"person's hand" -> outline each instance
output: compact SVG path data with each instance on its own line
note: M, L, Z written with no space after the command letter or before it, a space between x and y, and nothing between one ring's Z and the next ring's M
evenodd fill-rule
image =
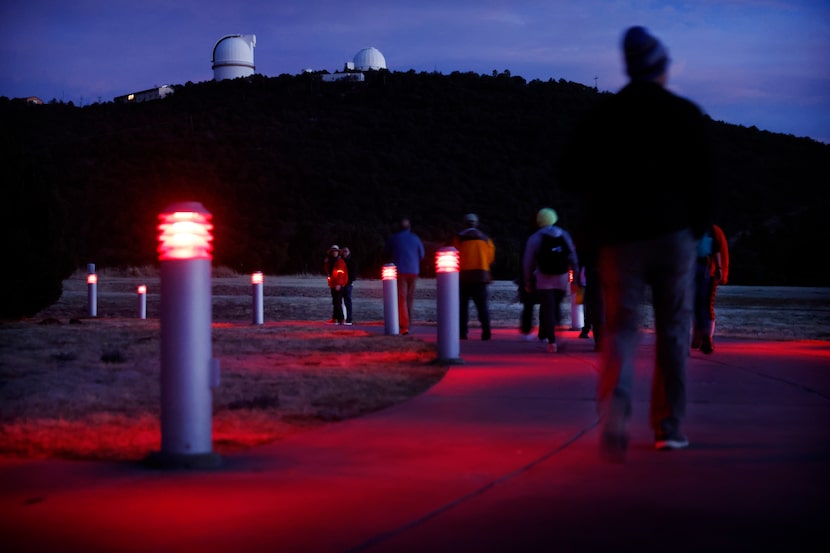
M336 285L335 288L335 290L340 291L342 287L340 286L342 285Z
M716 267L714 271L714 273L713 277L716 281L717 283L722 284L723 284L722 273L722 271L720 267Z

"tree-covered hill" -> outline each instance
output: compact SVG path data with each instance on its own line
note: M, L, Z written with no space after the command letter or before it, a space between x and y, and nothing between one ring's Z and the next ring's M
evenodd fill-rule
M562 81L526 81L507 72L490 74L369 71L365 82L324 82L314 73L175 85L175 93L161 100L136 104L102 103L81 107L55 102L34 106L18 100L0 99L0 120L3 126L3 243L7 266L61 276L92 261L100 267L155 264L157 214L173 201L199 201L215 216L215 263L246 272L261 270L271 275L318 271L328 244L350 245L365 277L378 278L384 241L401 215L408 215L430 251L422 271L432 275L432 251L448 242L466 212L476 212L497 246L495 279L514 279L529 220L540 206L556 208L566 229L580 223L575 202L556 180L557 156L578 120L604 95L585 85ZM814 258L827 244L829 196L822 187L830 170L830 146L815 141L711 121L719 184L717 218L730 240L733 262L731 283L766 285L826 285L828 281ZM43 301L55 295L55 275L40 284L29 275L5 275L26 289L49 290Z

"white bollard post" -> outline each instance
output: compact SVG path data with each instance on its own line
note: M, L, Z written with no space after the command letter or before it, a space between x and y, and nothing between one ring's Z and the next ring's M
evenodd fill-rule
M91 263L87 265L88 303L88 312L90 317L97 317L97 275L95 271L95 264Z
M253 325L261 325L264 323L263 304L263 288L264 278L262 272L254 272L251 277L253 290L252 289L253 311Z
M198 201L170 205L159 217L159 258L161 262L160 321L161 339L161 450L155 460L157 464L182 468L211 468L221 463L219 457L212 452L212 387L218 386L219 362L211 357L211 333L212 313L211 282L212 240L210 220L212 216Z
M459 358L460 351L460 306L459 279L460 261L458 249L452 247L440 248L436 253L436 290L437 338L438 362L442 364L459 364L464 362Z
M577 294L572 291L570 304L571 310L571 330L581 330L584 325L584 313L582 304L578 303Z
M138 311L137 311L139 319L146 319L146 294L147 290L146 285L142 285L137 286L138 307Z
M384 325L385 335L398 335L400 330L398 306L397 301L397 271L396 264L383 264L382 271L383 298L384 314Z
M579 284L572 268L569 272L570 288L570 301L571 323L571 330L581 330L584 325L584 314L582 296Z

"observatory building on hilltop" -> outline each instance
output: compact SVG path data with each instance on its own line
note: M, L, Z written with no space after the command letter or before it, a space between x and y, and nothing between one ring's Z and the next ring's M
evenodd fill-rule
M368 47L360 50L353 58L354 68L361 71L387 69L386 60L382 53L377 49L373 47Z
M228 79L251 76L255 70L253 51L256 43L256 35L229 35L222 38L214 45L212 59L212 68L214 72L214 80L218 81Z
M321 75L324 82L345 81L361 82L365 80L364 71L387 69L386 61L382 53L377 49L373 47L368 47L361 50L354 56L353 61L344 63L344 71Z

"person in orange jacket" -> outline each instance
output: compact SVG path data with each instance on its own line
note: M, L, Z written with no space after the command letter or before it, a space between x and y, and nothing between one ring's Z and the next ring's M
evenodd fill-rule
M327 276L327 280L331 293L333 309L331 322L341 325L344 324L344 316L343 301L344 291L349 280L347 266L340 254L339 246L333 244L329 249L324 264L324 271Z
M714 308L717 286L728 282L729 266L729 254L728 245L724 232L718 225L712 224L698 243L698 253L695 282L694 319L692 339L692 349L699 349L705 354L711 354L714 350L713 340L715 328L715 312Z
M479 220L475 213L469 213L464 216L465 228L456 234L452 240L452 246L458 250L460 263L459 278L460 314L459 312L460 339L466 340L468 335L469 305L470 299L475 304L481 328L481 339L485 341L491 339L491 324L488 301L488 287L492 280L490 269L495 257L495 246L492 240L478 228Z

